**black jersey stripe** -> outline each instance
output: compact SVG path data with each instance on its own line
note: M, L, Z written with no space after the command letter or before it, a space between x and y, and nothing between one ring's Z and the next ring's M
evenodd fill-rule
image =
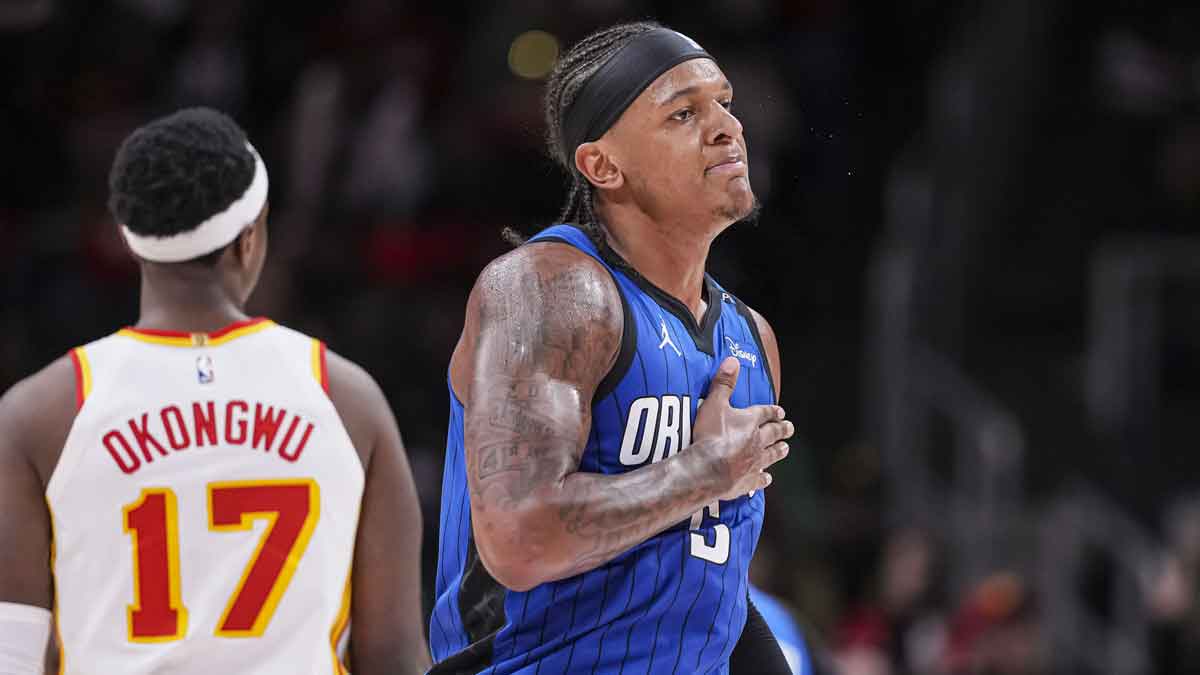
M675 585L675 594L665 613L660 614L656 623L655 631L653 639L648 669L652 671L660 636L663 618L667 615L671 613L678 600L680 591L686 576L686 563L689 556L686 545L680 548L680 566ZM688 535L688 531L684 531L679 535L684 537L686 542Z
M746 587L747 578L746 569L739 567L739 577L733 606L736 606L738 602L736 598L740 597L744 598L748 598L748 590ZM723 655L728 654L730 649L730 641L734 637L731 632L733 619L735 615L731 607L728 612L728 616L726 630L726 638L720 653ZM747 560L748 552L739 551L739 559ZM748 538L745 541L752 544Z
M631 310L630 304L613 269L606 264L602 256L596 258L609 274L617 291L622 305L623 323L622 337L617 357L613 365L600 382L594 394L593 401L600 401L612 393L624 377L630 365L633 355L637 350L637 323ZM558 243L568 245L586 255L591 256L589 252L582 249L564 237L548 235L529 242L529 244L546 243Z
M747 407L754 399L754 386L758 373L756 372L750 372L747 378L747 387L746 391L747 397ZM754 340L748 333L748 322L743 315L743 320L733 322L740 325L742 345ZM765 364L765 357L760 346L759 348L760 360Z
M752 313L747 305L735 297L735 302L738 312L751 332L755 343L758 347L765 377L769 388L770 398L773 402L778 402L778 392L776 391L769 360L764 345L763 341Z
M618 671L618 675L622 675L625 667L631 642L631 639L635 632L634 628L637 622L632 622L626 627L625 640L625 650L623 654L620 667ZM636 583L632 583L629 596L626 603L626 610L631 600L637 589ZM655 585L657 585L658 575L656 570ZM661 557L659 561L661 565Z
M735 565L726 564L722 574L722 590L717 605L717 610L718 616L724 608L724 603L730 569ZM693 670L698 672L701 662L704 653L711 641L716 622L709 622L709 627L704 644L698 652L695 666Z
M554 582L554 588L551 594L551 601L543 607L541 623L538 633L538 639L536 645L532 648L526 648L521 668L527 665L531 656L537 647L545 644L545 628L548 621L550 611L553 607L559 591L565 585L562 581ZM540 669L544 659L539 657L535 674L540 673Z
M677 673L684 648L687 625L698 601L702 595L709 575L707 569L707 565L714 564L707 561L699 561L705 568L701 576L701 583L699 589L697 590L680 626L680 631L677 655L672 670L672 674ZM685 547L684 557L685 561L689 554ZM688 536L690 543L690 533ZM718 611L720 606L718 603Z
M598 628L603 616L603 609L607 605L608 593L608 586L611 572L615 569L611 566L606 569L605 582L603 587L600 606L596 614L596 622L593 628L593 631ZM602 654L604 638L612 624L610 621L602 632L597 641L597 649L596 658L593 663L591 671L594 675ZM571 659L573 655L574 643L572 646L572 654L568 661L567 672L571 672L570 667Z
M628 654L630 639L641 619L645 617L653 603L652 601L647 601L641 617L630 623L626 631L625 651L622 657L619 673L623 671ZM661 551L663 538L659 537L656 547L655 555L656 559L655 570L655 576L652 588L657 589L662 561ZM637 589L636 579L637 567L635 566L632 575L629 594L624 607L620 615L625 615L633 596ZM646 547L647 553L650 547Z
M440 520L440 525L442 530L439 537L439 560L442 560L445 553L445 548L450 538L450 529L449 512L443 509ZM438 588L446 588L447 584L445 576L446 572L443 565L438 565ZM458 452L450 453L449 461L452 465L445 470L447 475L456 475L454 467ZM446 487L443 480L443 490Z
M572 651L579 638L571 635L574 628L576 609L581 590L589 579L596 575L599 570L591 570L579 576L574 589L571 593L572 597L571 607L567 627L561 634L562 638L570 637ZM543 661L539 661L535 674L536 675L540 672ZM569 666L570 656L568 656L568 665L565 672L569 672ZM557 588L554 596L557 598Z

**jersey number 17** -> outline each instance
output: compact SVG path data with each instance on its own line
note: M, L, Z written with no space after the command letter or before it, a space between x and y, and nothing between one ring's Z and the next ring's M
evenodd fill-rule
M267 526L213 633L219 637L253 637L262 636L306 549L320 513L319 487L312 479L211 482L207 487L208 529L223 532L251 531L255 520L266 520ZM182 639L188 631L188 612L182 601L177 498L171 488L145 488L137 501L123 507L124 531L132 537L134 602L127 607L128 636L131 643L164 642Z

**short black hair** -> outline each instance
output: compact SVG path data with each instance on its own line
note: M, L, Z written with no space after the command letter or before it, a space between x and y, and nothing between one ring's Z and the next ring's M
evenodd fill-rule
M588 181L575 167L573 150L562 148L564 115L590 77L635 37L661 27L656 21L639 21L614 25L592 33L575 44L558 60L547 81L544 103L544 119L546 127L546 149L550 156L571 178L569 196L559 216L559 222L573 222L582 229L598 244L602 245L605 240L602 227L594 211L594 189ZM520 240L520 235L507 228L504 237L514 244Z
M256 160L247 146L247 136L240 126L225 114L210 108L185 109L153 121L135 130L123 142L117 152L109 176L110 196L108 206L115 220L137 234L163 237L189 231L211 216L224 210L245 193L254 177ZM216 263L222 248L195 260L208 263Z

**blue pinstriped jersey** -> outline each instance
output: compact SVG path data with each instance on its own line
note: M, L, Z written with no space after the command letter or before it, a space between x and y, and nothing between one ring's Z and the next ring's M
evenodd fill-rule
M430 642L436 664L432 673L485 673L489 675L581 673L610 674L727 673L729 657L746 619L747 572L761 529L765 504L763 492L714 504L591 571L521 592L509 591L490 578L480 561L472 539L463 440L463 405L450 388L450 418L443 484L435 607L430 622ZM685 450L691 440L693 420L720 362L730 354L741 360L741 373L730 403L739 408L776 401L762 342L748 308L709 277L704 282L708 309L699 324L685 306L635 273L609 249L599 250L584 232L569 224L547 228L529 242L565 242L593 257L609 270L623 299L624 331L620 356L593 399L592 425L579 470L610 475L630 471Z

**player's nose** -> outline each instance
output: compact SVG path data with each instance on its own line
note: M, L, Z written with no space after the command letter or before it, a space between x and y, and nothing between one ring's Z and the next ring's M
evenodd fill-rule
M743 127L741 123L732 111L718 104L714 104L716 109L712 117L708 140L710 144L718 144L731 142L743 134Z

